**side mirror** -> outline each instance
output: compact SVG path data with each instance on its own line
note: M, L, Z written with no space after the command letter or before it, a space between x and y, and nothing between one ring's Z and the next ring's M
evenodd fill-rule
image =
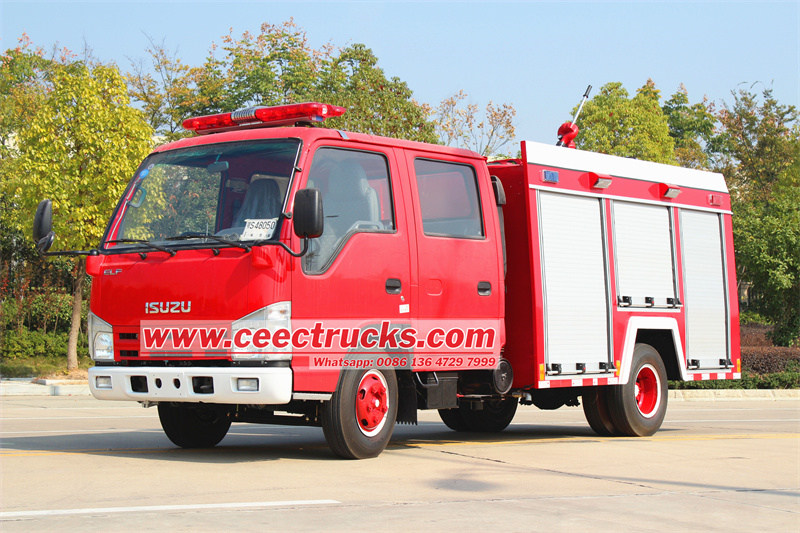
M33 225L33 237L36 242L37 249L41 253L45 253L51 246L56 236L52 230L52 203L50 199L45 199L38 204L35 215Z
M299 237L306 238L316 238L323 234L324 226L324 217L322 199L319 189L313 188L308 189L302 189L297 192L295 196L293 217L295 234Z

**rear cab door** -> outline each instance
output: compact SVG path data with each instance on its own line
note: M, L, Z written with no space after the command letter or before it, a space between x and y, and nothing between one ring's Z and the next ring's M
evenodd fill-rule
M413 209L409 211L414 223L419 288L416 311L420 336L438 327L445 332L455 329L491 328L495 332L492 345L481 352L499 357L505 334L503 326L504 290L502 249L495 200L485 162L481 159L448 154L405 149L405 160ZM460 349L452 348L451 353L459 356ZM459 340L454 334L449 340Z

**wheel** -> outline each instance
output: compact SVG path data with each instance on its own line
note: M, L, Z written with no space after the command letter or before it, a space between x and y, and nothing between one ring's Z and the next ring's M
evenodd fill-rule
M380 454L385 448L391 436L395 423L398 404L398 388L395 373L390 370L367 369L369 370L348 370L343 372L339 385L330 400L324 404L321 421L326 440L333 452L344 458L359 459L374 457Z
M630 436L648 436L654 434L660 427L666 413L668 397L668 390L666 370L662 359L657 351L649 344L637 344L634 349L630 378L626 384L610 387L608 408L613 424L620 434Z
M604 387L594 387L586 390L583 394L582 399L583 408L586 419L590 426L598 435L605 436L612 436L618 434L618 430L614 425L609 412L608 403L608 390Z
M453 408L451 409L439 409L438 412L443 423L449 428L455 431L463 432L468 430L467 425L463 418L459 408Z
M225 437L231 425L231 421L228 410L222 406L214 405L171 403L158 403L158 414L163 429L168 438L176 445L185 448L206 448L213 447Z
M504 398L506 399L490 400L483 402L483 408L478 410L474 409L468 404L462 404L459 408L460 414L468 431L479 432L499 432L505 429L509 425L513 418L517 408L518 402L516 398Z

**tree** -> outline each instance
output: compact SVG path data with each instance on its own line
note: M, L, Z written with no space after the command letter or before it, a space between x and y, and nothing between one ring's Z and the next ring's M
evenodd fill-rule
M385 136L403 138L425 142L435 142L433 126L428 120L428 110L413 99L413 94L408 85L397 77L386 78L384 71L377 64L378 60L372 51L363 44L355 44L340 51L329 59L322 62L320 74L311 94L317 99L347 108L347 113L328 122L328 127L351 130Z
M60 247L67 249L86 249L97 244L102 235L108 217L138 164L151 148L152 129L145 122L141 112L130 107L125 82L115 67L77 62L55 67L51 75L51 86L28 123L15 131L18 154L9 163L14 172L5 172L1 192L12 203L15 226L26 234L30 231L30 218L40 198L52 198L54 211L54 229L59 236ZM83 286L85 277L85 259L75 261L73 272L73 309L68 352L68 370L77 368L77 339L80 327Z
M579 122L581 131L575 141L578 148L625 157L629 157L669 164L675 164L674 141L670 134L668 122L659 103L659 92L651 79L638 90L632 99L619 81L608 83L601 88L598 94L585 104Z
M734 103L724 105L718 115L722 129L716 142L720 155L718 167L726 176L732 195L737 266L740 282L750 282L755 295L754 307L774 322L773 341L782 346L797 342L800 331L800 127L797 110L792 106L781 105L773 96L771 89L764 89L760 96L747 90L741 89L732 93Z
M685 167L702 169L709 168L711 164L710 153L713 148L715 127L717 120L713 113L715 107L704 97L702 101L689 105L688 91L682 83L679 88L662 106L663 111L667 118L669 129L669 133L675 143L675 156L678 164Z
M221 47L213 44L202 66L186 68L164 50L163 46L153 46L148 50L156 72L162 73L157 78L149 77L139 67L129 76L132 80L132 96L146 110L152 110L150 124L159 132L171 138L187 134L172 127L186 117L230 111L256 105L277 105L315 100L349 108L346 115L327 121L329 127L431 142L436 139L425 107L413 100L412 93L405 82L396 77L387 78L373 52L361 43L339 50L328 44L316 50L308 45L306 34L290 20L280 25L262 24L259 34L245 32L239 38L230 34L223 36ZM161 118L168 115L171 120L165 121Z
M498 156L501 148L514 140L515 133L514 120L516 111L512 104L505 103L497 106L491 101L487 104L481 117L477 104L462 105L468 95L461 89L459 92L443 100L434 110L434 117L435 131L441 143L447 146L455 145L473 150L487 157Z
M182 108L191 93L189 85L189 66L184 64L176 54L168 51L163 44L157 44L150 38L150 47L146 50L150 58L151 74L142 60L132 63L133 71L127 75L129 92L131 98L141 103L141 108L149 125L167 140L175 140L188 134L182 128Z

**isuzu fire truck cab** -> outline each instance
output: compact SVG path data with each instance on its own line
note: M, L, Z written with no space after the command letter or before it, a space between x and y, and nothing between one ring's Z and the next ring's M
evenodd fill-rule
M112 217L98 249L87 252L87 271L93 278L89 319L90 387L95 398L156 404L165 434L180 447L216 446L234 422L320 425L333 452L349 459L376 456L386 447L395 423L416 423L417 409L437 409L444 423L455 431L501 431L510 423L519 403L550 409L582 403L589 425L601 435L650 435L659 429L667 408L667 381L740 378L738 317L729 196L722 175L523 141L520 158L489 163L473 151L309 126L346 111L336 106L309 103L247 110L186 120L185 127L201 135L160 146L139 166ZM33 232L43 251L52 243L49 201L41 202Z

